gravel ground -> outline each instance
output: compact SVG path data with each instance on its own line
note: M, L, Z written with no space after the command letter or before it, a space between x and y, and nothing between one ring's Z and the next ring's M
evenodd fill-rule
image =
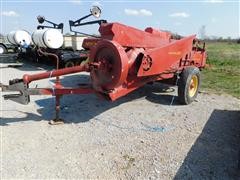
M240 100L227 95L218 95L204 92L200 93L196 101L187 106L178 105L175 88L167 91L163 85L156 83L152 85L148 85L114 102L99 99L94 95L78 95L64 96L61 100L61 116L67 123L55 126L48 125L48 121L54 117L54 98L50 96L32 96L29 105L22 105L9 101L4 101L1 94L1 126L1 176L6 179L15 178L38 178L42 179L51 178L116 179L238 179L237 164L239 146L240 114ZM28 63L19 68L0 68L1 82L7 83L9 79L19 78L26 73L30 74L44 71L50 67L38 67ZM89 80L88 74L76 74L62 78L63 84L67 86L73 86ZM31 87L42 87L51 86L51 82L47 79L31 83ZM2 61L1 65L7 65Z

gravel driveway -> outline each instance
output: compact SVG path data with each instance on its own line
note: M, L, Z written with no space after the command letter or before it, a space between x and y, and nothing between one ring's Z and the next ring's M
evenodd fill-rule
M178 104L175 89L168 89L160 84L156 83L152 85L146 85L142 88L114 102L99 99L94 95L78 95L64 96L61 100L61 117L67 122L63 125L51 126L47 122L54 117L54 98L50 96L32 96L30 105L22 105L9 101L4 101L0 92L1 110L1 172L2 178L8 179L13 178L38 178L43 179L52 178L112 179L238 179L237 164L239 146L240 114L240 100L227 95L218 95L204 92L200 93L196 101L186 107ZM9 79L19 78L26 73L30 74L44 71L50 67L44 67L40 68L28 63L19 68L4 68L0 69L1 82L7 83ZM69 76L65 76L62 80L64 85L73 86L89 80L89 76L85 74L76 74ZM47 79L32 83L31 87L42 87L51 86L51 82Z

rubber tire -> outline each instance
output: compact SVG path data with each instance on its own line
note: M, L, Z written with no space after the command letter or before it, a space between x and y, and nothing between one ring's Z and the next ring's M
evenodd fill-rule
M178 98L181 104L182 104L186 105L191 103L196 99L199 89L201 83L200 72L198 68L196 67L186 67L188 68L184 69L180 75L180 78L178 82ZM198 85L197 90L193 97L190 97L189 94L189 88L191 80L193 75L196 75L198 79Z
M67 61L64 65L65 68L71 67L75 66L74 62L72 61Z
M0 54L4 54L8 52L6 47L4 45L0 44L0 49L4 50L1 52L0 53Z

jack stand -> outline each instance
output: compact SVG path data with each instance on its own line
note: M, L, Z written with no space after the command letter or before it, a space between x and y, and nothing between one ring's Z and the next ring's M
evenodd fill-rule
M60 101L61 95L56 94L55 97L56 104L55 105L55 110L56 114L55 115L55 119L49 121L50 126L51 125L55 125L64 124L64 120L60 118L59 119L60 107ZM59 76L56 77L55 88L59 88L62 87ZM58 70L58 66L57 64L57 68Z
M60 107L60 95L56 95L56 99L55 112L56 112L55 119L49 121L50 126L51 125L55 125L64 124L64 120L60 118L59 119Z

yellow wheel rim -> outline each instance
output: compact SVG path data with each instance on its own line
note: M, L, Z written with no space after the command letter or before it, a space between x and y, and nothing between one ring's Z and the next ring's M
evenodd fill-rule
M195 75L193 75L190 81L189 90L189 96L192 97L196 94L198 87L198 77Z

